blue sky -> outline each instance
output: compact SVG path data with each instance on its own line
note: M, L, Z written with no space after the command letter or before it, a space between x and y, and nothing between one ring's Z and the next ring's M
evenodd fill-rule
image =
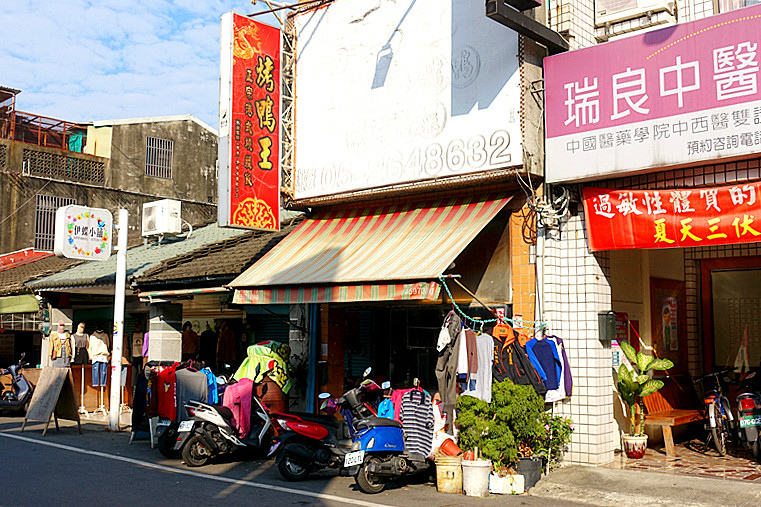
M214 128L218 125L219 48L220 16L230 10L245 14L267 10L264 0L252 6L249 0L65 0L4 0L0 8L0 85L22 90L17 99L18 110L75 122L155 116L193 114ZM277 21L271 14L257 19L277 26Z

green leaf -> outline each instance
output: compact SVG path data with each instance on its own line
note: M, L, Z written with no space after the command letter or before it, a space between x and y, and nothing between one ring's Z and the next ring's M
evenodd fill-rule
M655 370L667 370L673 368L675 364L671 360L667 359L655 359L649 366L650 369Z
M623 340L620 343L621 349L628 360L632 363L636 363L636 351L627 341Z
M636 399L636 391L631 390L624 382L618 382L618 389L622 399L628 406L634 406Z
M631 381L633 380L632 371L624 364L620 364L618 372L618 376L619 380L625 379Z
M647 375L639 375L634 379L637 383L642 384L646 383L651 378Z
M644 374L648 369L649 364L653 361L653 356L645 354L639 351L636 355L636 363L640 374Z
M652 379L642 385L642 389L640 394L641 398L647 396L659 390L664 386L664 381Z

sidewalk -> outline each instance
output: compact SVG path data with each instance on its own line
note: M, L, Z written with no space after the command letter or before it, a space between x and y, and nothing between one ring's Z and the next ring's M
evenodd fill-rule
M667 505L671 507L692 506L754 506L761 505L761 484L746 482L641 471L577 466L567 466L549 474L530 490L530 496L567 502L577 502L601 506L630 505Z

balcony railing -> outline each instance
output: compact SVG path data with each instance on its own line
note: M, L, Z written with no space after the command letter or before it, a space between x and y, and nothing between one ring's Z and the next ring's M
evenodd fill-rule
M13 140L67 151L82 152L86 139L86 127L76 123L19 111L10 111L8 115L0 117L0 138Z

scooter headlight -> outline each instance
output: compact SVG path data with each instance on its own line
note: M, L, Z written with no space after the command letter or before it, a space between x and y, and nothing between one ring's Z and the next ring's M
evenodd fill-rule
M351 448L351 450L352 452L361 450L361 443L358 439L357 441L353 442Z
M373 448L375 443L375 439L373 436L368 442L366 449L368 449L368 450Z

